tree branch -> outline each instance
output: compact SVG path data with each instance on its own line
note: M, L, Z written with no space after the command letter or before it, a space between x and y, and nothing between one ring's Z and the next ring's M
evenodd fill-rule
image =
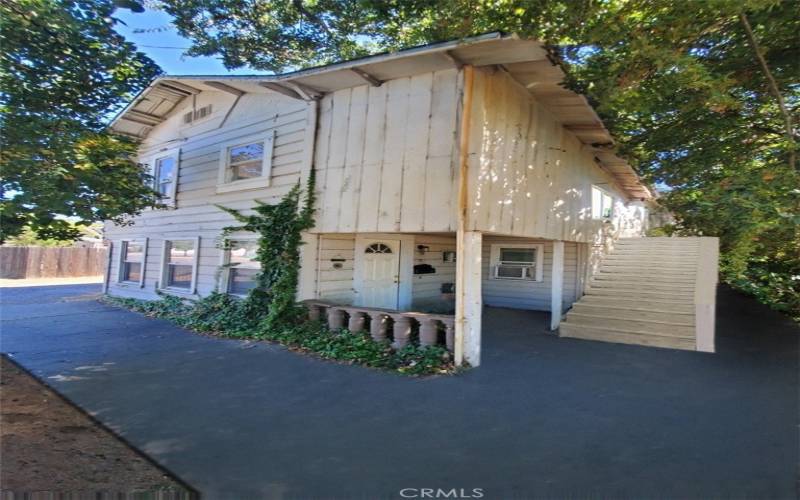
M784 120L785 126L785 134L788 141L790 149L789 154L789 166L794 170L796 167L796 155L794 138L792 120L776 81L769 68L753 32L746 14L740 13L739 17L745 30L752 47L767 80L771 92L775 97Z

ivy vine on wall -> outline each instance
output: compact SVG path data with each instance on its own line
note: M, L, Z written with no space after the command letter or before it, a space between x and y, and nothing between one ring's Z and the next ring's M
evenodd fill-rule
M274 205L258 202L253 215L244 215L239 211L217 205L217 207L232 215L242 225L225 227L221 236L225 239L235 232L244 231L258 234L256 259L260 264L260 270L255 277L255 284L241 306L250 320L259 319L261 329L272 330L297 323L304 313L304 308L295 302L300 270L300 246L302 242L302 233L312 228L314 224L315 182L315 173L312 169L307 182L304 200L300 183L294 186L280 202Z

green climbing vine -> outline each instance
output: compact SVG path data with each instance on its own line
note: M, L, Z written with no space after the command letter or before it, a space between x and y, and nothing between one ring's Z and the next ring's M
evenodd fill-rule
M302 315L304 309L295 302L300 266L300 247L302 243L302 233L312 228L314 224L315 182L315 175L313 169L307 181L304 199L300 183L294 186L278 204L272 205L258 202L253 215L244 215L240 211L216 205L221 209L233 216L241 225L224 227L222 237L226 238L233 233L241 231L256 233L258 237L258 247L255 259L260 263L260 270L255 279L255 287L251 289L242 306L248 318L259 318L263 329L270 330L296 324Z

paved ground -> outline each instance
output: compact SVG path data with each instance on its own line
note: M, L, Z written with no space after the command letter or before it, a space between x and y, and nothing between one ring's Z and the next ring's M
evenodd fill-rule
M215 339L188 333L163 322L101 305L86 295L98 290L97 285L2 289L2 349L210 497L327 498L396 498L401 488L483 488L486 498L572 497L699 498L795 498L798 461L798 328L788 320L734 293L720 294L717 355L560 339L543 333L547 315L494 309L486 311L484 366L458 377L416 379L324 362L273 346ZM76 367L112 363L106 371L81 372Z

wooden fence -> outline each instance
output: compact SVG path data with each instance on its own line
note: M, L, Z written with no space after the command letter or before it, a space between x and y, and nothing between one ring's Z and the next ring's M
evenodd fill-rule
M0 278L11 279L67 277L100 276L104 274L107 257L107 248L51 247L0 247Z

